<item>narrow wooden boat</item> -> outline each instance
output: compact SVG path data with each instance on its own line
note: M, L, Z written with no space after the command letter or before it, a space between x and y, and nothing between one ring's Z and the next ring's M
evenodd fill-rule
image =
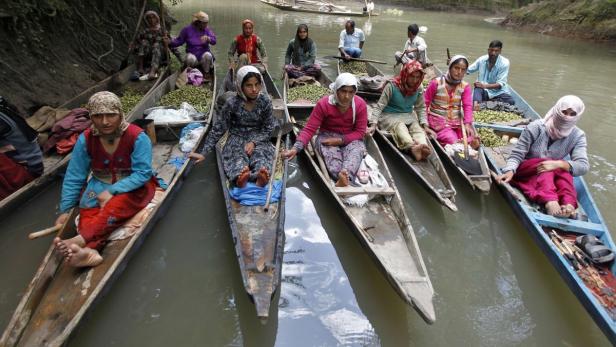
M378 101L381 95L381 92L375 92L366 90L362 87L360 82L359 90L356 93L367 101ZM372 77L379 76L384 76L384 74L381 70L376 67L376 65L370 62L364 62L366 65L368 77ZM338 76L343 72L345 72L343 66L346 63L342 60L338 60L337 69ZM359 78L363 76L356 75L359 83Z
M135 65L131 65L126 68L110 76L57 107L60 108L71 109L81 107L86 104L90 96L96 92L108 90L120 94L127 88L132 88L145 91L144 99L168 74L168 69L164 68L161 72L156 80L131 82L130 79L131 74L136 69ZM4 199L0 201L0 216L4 216L39 192L51 182L58 178L58 174L66 168L70 159L70 153L64 155L60 155L55 153L43 156L44 172L41 176L22 187ZM127 117L132 117L130 113Z
M381 173L387 181L389 188L376 188L336 187L325 167L324 161L317 151L310 145L303 151L311 169L322 183L326 190L336 202L342 213L362 245L368 252L394 289L406 303L412 306L426 322L431 323L435 322L435 313L433 302L434 291L428 274L413 230L396 186L379 149L373 138L368 136L365 140L368 153L377 161ZM377 195L362 207L350 206L342 200L347 197L365 193ZM300 132L299 124L292 118L298 127L294 127L295 136Z
M582 177L574 177L574 183L578 196L578 219L558 218L545 214L540 206L527 200L519 190L508 184L498 184L499 189L527 230L575 295L611 342L616 345L616 287L602 286L598 279L614 281L616 274L616 262L609 265L594 266L594 270L583 266L579 269L574 268L571 260L567 257L552 236L552 230L567 240L580 235L594 235L608 248L616 253L616 246L613 241L608 227L592 197L587 185ZM515 145L509 144L499 147L485 148L486 154L491 166L497 174L501 173L500 169L506 164L506 159ZM524 112L524 117L531 120L540 119L539 115L519 94L512 90L512 95L518 108ZM497 135L504 135L519 137L524 127L516 127L494 124L477 124L494 130Z
M294 112L296 111L304 113L309 113L315 107L316 103L314 103L309 100L299 100L292 102L288 102L288 92L291 88L289 86L289 78L287 73L285 71L283 79L283 97L286 103L286 106L289 110L289 112ZM321 72L316 80L322 86L329 89L329 85L333 82L331 80L323 70Z
M275 203L271 203L269 208L266 212L263 206L243 206L237 201L231 198L229 190L232 186L224 172L221 151L223 139L216 148L216 154L219 174L226 203L228 218L244 286L247 293L255 305L257 316L264 322L268 320L271 301L280 284L280 280L283 258L285 235L284 231L285 213L285 192L287 177L287 161L279 157L273 177L277 180L282 180L282 189L280 200ZM274 116L282 123L288 121L288 112L281 95L267 71L263 75L266 89L272 100ZM284 135L281 140L281 149L289 146L289 135Z
M163 215L181 186L185 177L192 166L192 162L187 160L179 167L168 161L173 158L181 158L185 156L179 149L178 138L171 141L158 141L153 147L153 168L168 185L167 190L157 193L158 202L144 219L131 236L120 240L110 241L102 251L103 263L97 267L76 269L65 264L60 254L51 246L20 302L0 340L0 346L59 346L65 344L84 316L110 287L126 266L131 255L135 253L155 224ZM156 105L160 97L170 90L169 85L161 84L140 103L133 112L133 119L137 119L145 109ZM76 232L72 217L59 232L57 236L64 239L74 236ZM206 122L206 129L196 143L193 150L200 146L209 128ZM215 80L209 86L214 93ZM210 119L212 115L213 106L208 114ZM72 214L76 216L76 208Z
M367 12L360 12L339 10L331 11L323 11L318 9L318 6L306 6L292 5L284 3L279 3L275 1L269 0L261 0L261 2L268 5L279 9L284 11L301 12L328 15L345 16L352 17L350 16L366 17L370 16ZM374 12L370 14L372 16L378 16L378 14Z

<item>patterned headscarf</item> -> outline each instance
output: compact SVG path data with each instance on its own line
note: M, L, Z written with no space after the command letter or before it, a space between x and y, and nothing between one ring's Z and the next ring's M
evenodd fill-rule
M202 22L207 23L209 22L209 18L208 14L202 11L200 11L193 14L192 19L193 17L192 21L193 23L198 21Z
M246 19L242 21L242 30L246 24L251 24L253 27L254 29L254 22L250 19Z
M412 60L403 66L401 70L399 75L392 79L391 82L398 87L404 96L410 96L416 93L422 83L425 72L423 71L421 63L415 60ZM416 85L408 87L406 83L407 78L415 72L421 72L421 77Z
M245 78L247 74L251 72L256 73L259 77L261 83L263 84L263 79L261 74L259 70L255 67L251 65L247 65L242 67L237 71L236 82L235 80L237 93L242 99L247 101L247 98L243 92L242 87Z
M345 86L353 86L357 92L358 88L358 82L356 76L350 73L342 73L336 78L335 82L331 83L329 87L333 94L329 95L328 100L329 104L336 106L339 103L337 97L337 91L341 88ZM355 123L356 114L356 110L355 103L353 97L351 105L353 114L353 123Z
M567 137L572 131L585 109L585 106L583 102L579 97L572 95L568 95L560 98L557 102L547 113L543 120L544 123L549 136L553 140L555 140ZM561 112L570 109L577 113L575 116L567 116Z
M449 71L457 60L462 59L466 62L467 66L469 65L468 60L465 56L461 55L456 55L450 59L450 64L449 62L448 70L445 76L446 81L450 84L452 85L456 85L460 84L463 80L454 80L452 76L450 75Z
M99 114L118 114L121 116L122 120L117 132L111 137L119 137L128 128L128 124L124 117L120 98L114 93L107 91L103 91L93 94L90 98L85 108L88 109L90 117ZM93 123L91 126L92 135L96 136L100 136L100 133Z
M147 28L149 29L149 23L146 19L150 16L152 16L158 19L158 21L157 25L152 29L156 30L160 30L161 27L160 22L160 18L158 14L154 11L150 10L150 11L145 12L144 17L145 23Z

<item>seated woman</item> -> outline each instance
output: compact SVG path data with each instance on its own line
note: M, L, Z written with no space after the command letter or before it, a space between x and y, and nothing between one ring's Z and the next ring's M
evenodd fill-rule
M25 120L19 113L15 107L7 102L4 98L0 96L0 200L5 198L42 174L44 170L43 163L43 156L37 140L38 133L27 124Z
M208 27L209 17L205 12L200 11L192 15L192 23L183 28L180 32L178 36L169 43L169 47L173 50L175 55L179 55L177 48L185 44L186 46L186 56L184 60L184 65L188 67L196 67L200 68L204 76L204 80L208 81L212 79L211 72L213 68L214 57L211 51L211 46L217 44L216 34Z
M306 75L316 77L320 74L321 70L320 65L316 64L315 60L317 52L316 45L310 37L309 39L308 28L307 24L300 24L297 29L295 38L290 40L285 55L285 65L284 69L291 78L297 78Z
M152 79L156 78L157 72L161 64L165 47L165 40L169 34L161 29L160 20L158 14L154 11L147 11L144 16L146 27L138 35L135 42L130 44L136 48L136 50L138 71L142 79ZM146 76L144 67L146 59L149 59L149 72Z
M526 197L530 200L545 206L548 214L559 217L575 217L575 211L577 207L577 195L573 181L573 176L580 176L585 174L589 169L586 134L575 125L584 111L585 107L581 99L576 96L568 95L559 99L542 120L536 120L529 124L521 135L518 142L512 151L503 170L503 174L498 177L501 182L511 182L522 190ZM570 156L568 160L563 159Z
M428 126L424 101L422 83L424 76L421 63L414 60L404 65L399 74L386 85L380 98L369 119L369 133L373 133L377 125L381 129L390 132L397 147L402 151L406 152L419 161L427 158L431 153L431 148L428 144L426 132L431 132Z
M125 121L120 99L112 92L102 91L91 96L86 107L89 111L93 126L80 134L72 152L72 156L63 181L60 209L61 214L56 221L56 225L67 222L70 210L78 205L80 210L79 215L78 235L65 241L57 237L54 241L57 250L64 255L68 264L77 267L98 266L104 260L99 252L103 249L109 235L116 229L148 205L154 196L157 184L151 165L152 159L152 146L149 138L142 129ZM91 171L92 179L86 181Z
M272 102L267 95L262 93L263 79L257 68L249 65L239 69L237 73L236 85L237 95L228 99L218 116L211 131L207 137L201 154L192 152L189 156L199 162L203 160L205 155L213 150L221 137L228 131L229 135L222 151L224 170L229 180L235 183L236 187L245 187L248 181L256 181L257 186L264 187L269 181L269 176L272 169L271 165L275 150L270 140L271 133L278 123L273 114Z
M473 121L473 115L472 92L470 85L463 80L469 64L467 58L461 55L456 55L450 61L447 74L443 76L433 79L430 83L424 94L425 104L427 108L429 126L436 132L436 138L441 145L458 143L462 137L462 132L460 120L464 116L463 123L465 124L466 134L471 147L477 149L480 145L478 139L474 138L474 133L472 125Z
M228 51L229 68L236 71L245 65L254 64L262 71L267 70L267 59L268 61L266 50L261 38L254 33L254 22L249 19L245 19L242 23L242 33L236 36L232 42Z
M335 91L333 95L325 96L318 101L310 116L306 125L298 136L293 148L284 152L286 158L291 159L307 145L318 129L319 131L316 141L316 148L322 156L331 177L337 181L335 185L340 187L347 186L353 181L366 151L365 145L363 141L367 126L367 107L365 101L360 97L355 95L358 88L356 77L349 73L341 73L329 88Z

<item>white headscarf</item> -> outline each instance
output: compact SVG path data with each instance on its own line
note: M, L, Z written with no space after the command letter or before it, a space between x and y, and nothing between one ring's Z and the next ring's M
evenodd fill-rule
M243 100L247 100L247 99L243 92L242 88L242 84L245 77L248 73L253 72L257 74L258 74L262 86L264 82L261 74L257 68L251 65L246 65L242 67L237 71L236 79L235 84L236 82L236 89L238 96L240 96Z
M568 136L572 131L585 109L585 106L583 102L579 97L572 95L568 95L560 98L557 102L547 113L543 120L548 134L552 140L560 139ZM573 117L564 115L562 112L568 109L573 110L577 114Z
M342 73L336 78L335 82L331 83L329 87L333 94L329 95L328 101L330 104L335 106L339 103L337 97L337 91L341 88L345 86L353 86L357 92L358 88L358 82L356 76L350 73ZM353 123L355 123L356 114L354 98L353 97L351 104L353 115Z
M453 85L457 85L461 83L463 81L461 80L454 80L452 76L450 75L449 70L457 60L462 59L466 61L468 67L468 59L463 55L454 55L450 60L450 61L447 72L445 76L447 82Z

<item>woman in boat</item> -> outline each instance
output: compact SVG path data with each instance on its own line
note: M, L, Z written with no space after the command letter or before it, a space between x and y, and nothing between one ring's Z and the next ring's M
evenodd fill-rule
M368 131L371 135L378 125L380 129L390 132L397 147L402 151L406 152L419 161L427 158L432 152L425 132L429 130L423 94L422 82L425 74L420 62L413 60L404 65L400 72L400 74L387 83L377 104L373 109L368 121L370 125Z
M137 42L130 44L136 48L137 60L137 65L138 71L142 79L152 79L156 78L157 73L162 62L163 53L165 48L165 40L168 36L168 33L162 30L159 15L154 11L147 11L144 16L146 25L145 29L141 31L137 37L136 41ZM149 57L149 73L145 75L145 62Z
M367 126L367 107L365 101L360 97L355 95L358 88L356 77L349 73L341 73L330 87L335 92L331 95L325 96L318 101L310 116L306 125L298 136L293 148L284 152L284 156L291 159L308 144L318 129L319 131L316 141L316 148L322 156L331 177L337 180L336 185L340 187L347 186L353 181L367 149L363 141Z
M120 99L112 92L102 91L91 96L86 107L89 111L93 126L80 134L74 147L69 165L63 182L59 216L56 221L56 225L66 224L71 208L79 206L79 235L64 241L57 237L54 242L57 249L66 259L69 265L77 267L98 266L103 260L100 252L104 246L109 235L117 228L147 206L153 197L157 186L151 165L152 159L152 146L149 138L140 127L125 122ZM92 179L86 181L91 171Z
M259 64L258 67L261 71L265 71L267 68L267 54L263 43L260 37L254 34L254 22L249 19L245 19L242 23L242 34L237 35L232 42L228 52L229 68L237 70L246 65L253 64Z
M474 137L473 122L472 91L470 86L467 82L463 81L468 65L468 59L461 55L456 55L451 60L446 74L431 81L424 94L425 104L427 108L427 113L429 126L436 134L436 138L440 144L444 145L458 143L462 137L462 130L460 124L460 120L463 116L463 122L465 126L466 134L471 147L477 149L479 146L479 140Z
M256 181L257 186L264 187L269 181L269 176L272 171L271 164L274 154L274 147L270 141L271 133L278 123L273 114L272 102L269 97L261 91L264 82L262 76L256 67L248 65L240 68L237 73L236 84L237 95L228 99L218 116L214 125L207 137L201 154L191 152L190 157L199 162L203 161L205 155L212 151L221 137L228 131L229 135L222 151L224 170L229 180L235 183L237 187L241 188L245 187L248 181Z
M216 34L208 27L209 17L205 12L199 11L193 15L191 24L185 27L180 31L179 36L174 39L168 44L177 56L177 48L186 44L186 56L183 64L189 67L201 67L205 81L211 80L211 71L213 68L214 57L211 51L211 46L217 43Z
M41 176L44 170L42 153L37 140L38 133L27 124L25 120L19 113L16 108L0 96L0 200L4 199L37 177Z
M315 61L317 52L316 45L313 40L309 37L308 30L308 26L305 24L300 24L297 29L295 38L290 40L285 55L285 70L290 78L297 78L306 75L316 77L318 77L321 71L320 65L316 64Z
M576 96L570 95L563 97L551 108L543 119L536 120L529 124L521 135L518 142L512 151L503 170L503 174L498 177L500 182L511 182L522 190L527 198L544 206L548 214L559 217L574 217L577 206L577 196L572 177L584 175L589 169L586 134L576 124L584 111L585 107L581 99Z

